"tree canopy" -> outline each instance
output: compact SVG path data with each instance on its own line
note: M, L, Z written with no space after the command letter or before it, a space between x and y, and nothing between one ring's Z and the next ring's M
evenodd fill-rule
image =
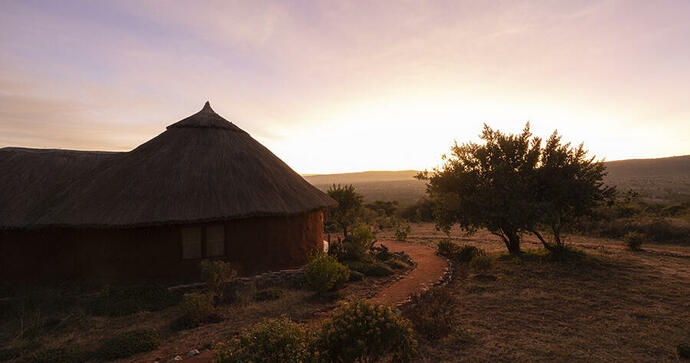
M453 146L450 155L443 155L442 167L417 175L421 179L427 181L427 194L436 204L435 216L438 228L448 231L456 223L464 230L472 232L479 228L485 228L502 239L510 253L520 253L520 235L527 232L536 234L548 249L553 248L539 231L546 228L554 235L557 246L562 246L560 234L563 224L580 215L587 213L611 191L602 182L606 170L602 162L586 157L587 152L583 147L573 148L568 144L562 144L560 136L555 132L542 148L542 139L532 136L528 122L520 134L506 134L485 125L480 137L482 143L471 142Z

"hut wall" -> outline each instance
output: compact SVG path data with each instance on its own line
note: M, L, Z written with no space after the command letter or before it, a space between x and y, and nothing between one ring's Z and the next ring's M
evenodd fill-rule
M319 210L295 216L251 218L204 224L178 225L122 229L46 229L30 231L12 230L0 230L0 278L4 281L24 281L72 279L77 280L132 281L151 279L186 281L198 280L200 259L182 260L181 228L192 226L206 226L223 224L225 228L225 256L218 258L227 260L244 275L260 272L298 267L304 264L309 251L321 247L323 236L323 213Z

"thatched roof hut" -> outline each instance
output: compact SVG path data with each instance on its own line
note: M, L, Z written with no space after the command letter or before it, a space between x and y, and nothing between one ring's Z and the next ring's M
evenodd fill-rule
M85 239L85 231L89 231L90 244L98 236L115 235L123 231L132 239L133 230L147 230L147 238L151 239L152 230L169 230L177 226L223 225L243 220L260 228L270 230L275 221L302 218L322 220L321 211L335 205L335 201L311 185L282 161L243 130L215 113L207 102L201 111L167 127L166 131L131 151L122 153L6 148L0 149L0 235L0 247L7 248L11 244L25 243L29 235L42 235L47 231L64 240ZM287 241L276 236L269 237L285 249L292 243L300 246L300 257L304 249L316 247L314 239L321 238L322 226L310 221L309 230L319 230L310 236L300 235L310 240L307 247L303 241ZM270 242L247 238L233 241L225 231L227 252L234 243L243 243L271 249ZM304 259L293 256L292 261L284 261L275 266L292 265ZM274 269L268 261L257 261L262 269ZM282 228L274 228L278 235L287 233ZM248 270L255 270L254 266L244 266Z

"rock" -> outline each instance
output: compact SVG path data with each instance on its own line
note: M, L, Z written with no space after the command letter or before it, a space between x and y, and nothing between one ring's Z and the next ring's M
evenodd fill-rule
M172 359L171 358L170 362L181 361L184 359L181 356L177 355Z
M196 349L192 349L194 350L189 351L186 356L188 358L190 358L199 354L201 353Z

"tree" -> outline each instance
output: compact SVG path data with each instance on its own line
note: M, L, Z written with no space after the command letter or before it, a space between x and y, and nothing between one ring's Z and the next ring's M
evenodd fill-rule
M587 152L581 143L576 149L570 143L562 144L560 135L555 131L547 141L542 151L533 189L534 207L538 216L527 229L535 235L547 249L552 251L564 247L560 236L564 226L574 222L576 218L591 214L599 204L614 197L615 189L604 184L603 179L606 174L603 161L595 161L595 157L587 158ZM547 229L553 236L554 243L549 243L538 230Z
M444 165L430 172L422 172L416 177L427 181L427 193L430 199L434 201L437 209L435 215L438 228L448 231L456 223L463 229L470 233L479 228L485 228L491 233L500 237L511 254L518 254L520 250L520 233L525 232L525 227L534 225L536 214L532 207L532 195L530 189L533 185L539 160L541 139L532 136L528 123L519 135L504 134L485 125L480 137L484 144L471 143L456 144L452 147L450 156L443 155Z
M330 210L329 220L327 224L342 231L345 239L347 239L350 227L356 223L361 212L363 201L363 197L355 191L355 188L351 185L344 186L334 184L327 190L327 194L338 202L338 206Z

